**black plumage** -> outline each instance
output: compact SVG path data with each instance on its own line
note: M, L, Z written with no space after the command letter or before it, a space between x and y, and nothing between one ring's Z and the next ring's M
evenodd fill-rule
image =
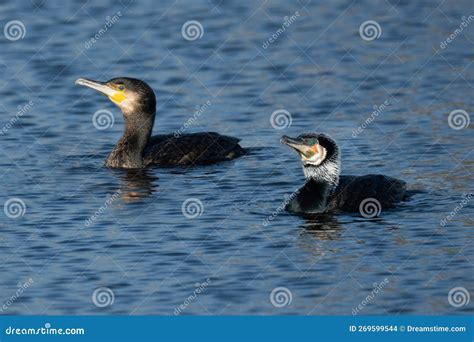
M324 196L324 187L328 185L309 178L304 185L297 192L296 197L288 204L287 209L293 211L304 213L313 213L339 211L356 212L361 210L360 206L363 201L367 199L376 199L380 204L380 209L385 209L394 208L396 204L405 199L406 189L406 182L390 177L378 174L370 174L362 176L356 176L350 175L340 176L338 185L334 190L330 190L328 197Z
M228 136L224 136L214 132L201 132L203 133L185 134L176 137L174 134L153 136L148 143L144 152L144 165L151 165L170 166L175 165L204 165L211 164L222 161L231 160L244 154L245 151L239 144L240 139Z

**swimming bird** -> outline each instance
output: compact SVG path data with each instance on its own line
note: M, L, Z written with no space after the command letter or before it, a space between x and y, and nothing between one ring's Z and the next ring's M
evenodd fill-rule
M142 80L125 77L120 77L103 82L82 78L77 79L75 83L96 90L106 96L121 109L125 123L124 133L106 160L105 166L112 168L121 168L134 169L141 168L151 165L169 166L184 165L205 165L233 159L244 154L244 150L239 144L240 139L234 137L226 136L213 132L206 132L190 134L171 134L151 136L156 114L156 101L155 94L151 87Z
M303 164L303 169L307 182L289 199L286 209L292 212L313 214L334 211L343 211L354 212L361 211L361 205L371 199L379 208L372 208L378 210L392 208L406 197L406 182L387 176L376 174L372 174L361 176L340 176L341 167L340 150L335 140L325 134L308 133L300 135L295 139L284 135L281 139L281 143L285 144L297 151Z

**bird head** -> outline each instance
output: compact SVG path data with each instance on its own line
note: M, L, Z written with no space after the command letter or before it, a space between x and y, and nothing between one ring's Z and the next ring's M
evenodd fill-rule
M156 109L156 100L154 92L148 84L141 80L125 77L118 78L114 78L105 82L97 81L84 78L80 78L76 80L75 84L85 86L95 90L106 96L121 109L125 116L130 116L134 113L155 113Z

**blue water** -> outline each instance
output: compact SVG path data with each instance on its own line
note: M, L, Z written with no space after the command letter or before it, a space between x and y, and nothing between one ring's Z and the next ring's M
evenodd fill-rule
M182 304L181 314L297 314L302 315L349 314L364 301L360 314L472 314L473 300L460 308L449 304L448 291L459 286L472 293L474 280L473 205L469 200L443 225L439 224L473 191L473 124L455 131L448 123L449 112L459 109L474 113L474 23L469 23L443 50L440 46L473 11L472 1L302 1L298 2L278 1L103 1L34 1L0 3L0 25L19 19L24 26L24 38L10 40L0 34L0 121L5 130L0 136L1 205L14 198L23 201L19 216L0 214L0 303L4 314L146 314L173 315ZM144 79L155 89L158 101L154 133L174 132L187 123L199 105L212 103L185 132L214 131L239 137L243 146L252 148L252 153L234 161L206 167L182 168L151 168L140 174L101 167L123 130L123 116L111 102L91 90L73 85L78 77L106 80L120 75ZM306 131L327 132L339 142L343 156L343 174L381 173L403 179L419 193L395 210L383 211L377 220L346 214L307 219L278 210L285 198L304 183L300 162L294 152L279 143L281 134L293 136ZM366 42L358 32L362 22L375 19L382 31L379 38ZM113 112L115 123L105 131L94 128L92 117L99 109ZM203 27L202 38L185 40L180 32L184 22L196 19ZM291 126L276 130L270 123L271 113L282 108L291 114ZM186 218L181 207L187 199L199 199L198 217ZM96 305L93 292L105 286L113 296L106 306ZM277 287L286 287L283 306L271 304L270 296ZM118 18L105 33L98 33L115 14ZM353 132L371 116L373 120L358 135ZM376 284L385 284L372 299L366 300ZM375 117L371 112L387 101L387 107ZM283 32L277 32L291 17L295 18ZM32 101L24 114L16 112ZM276 212L267 226L263 221ZM277 39L263 47L274 34Z

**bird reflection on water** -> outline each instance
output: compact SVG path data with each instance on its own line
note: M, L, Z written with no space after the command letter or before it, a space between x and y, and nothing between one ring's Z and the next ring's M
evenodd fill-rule
M157 176L153 175L151 171L147 169L130 169L128 170L113 170L113 173L116 175L120 182L121 197L124 202L134 202L150 196L157 191L158 186L157 182L159 178Z
M343 227L334 215L330 214L320 214L318 215L314 214L312 215L304 215L303 217L305 221L300 227L303 228L302 236L312 236L320 240L337 240L341 238L342 232Z

